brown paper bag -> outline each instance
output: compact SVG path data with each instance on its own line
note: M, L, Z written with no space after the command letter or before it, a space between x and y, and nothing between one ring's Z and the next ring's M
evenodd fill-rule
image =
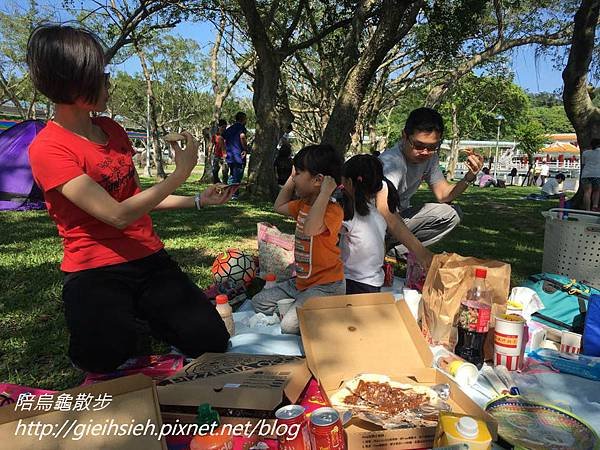
M494 316L505 312L510 286L510 280L511 268L509 264L492 260L483 260L472 257L464 257L457 254L435 254L426 278L422 294L424 310L422 327L425 337L431 344L444 346L453 351L456 341L456 330L453 325L455 317L459 310L461 301L465 299L468 290L472 287L475 277L475 268L480 267L487 269L486 285L493 293L492 317L488 337L493 335ZM489 356L489 344L486 339L486 357Z

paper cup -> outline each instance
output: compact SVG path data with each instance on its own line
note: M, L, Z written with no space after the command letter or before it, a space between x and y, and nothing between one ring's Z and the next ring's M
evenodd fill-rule
M420 303L423 295L416 290L410 289L403 289L403 297L413 316L418 323L420 319Z
M565 353L569 353L576 354L580 353L581 341L582 336L579 334L567 331L561 331L561 340L560 351Z
M288 298L280 300L277 303L278 313L280 320L284 318L282 317L290 310L293 305L295 301L295 299L291 298Z
M505 314L496 317L494 340L494 359L495 365L502 365L511 371L519 369L522 363L522 353L524 338L525 321L521 316Z

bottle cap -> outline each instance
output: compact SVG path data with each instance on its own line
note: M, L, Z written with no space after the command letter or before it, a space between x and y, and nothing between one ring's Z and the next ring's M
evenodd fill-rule
M210 404L205 403L200 405L197 410L196 422L199 426L206 425L211 425L216 422L218 428L220 424L220 419L219 415L217 411L213 410Z
M215 297L216 304L226 304L228 303L228 299L227 295L223 294L220 294Z
M276 281L276 275L272 273L269 273L264 276L264 280L268 282L271 281L271 282Z
M461 417L457 423L456 426L457 431L463 436L469 438L473 438L477 436L479 432L478 424L476 420L470 417Z
M486 278L487 274L487 269L483 268L478 268L475 270L475 274L476 278Z

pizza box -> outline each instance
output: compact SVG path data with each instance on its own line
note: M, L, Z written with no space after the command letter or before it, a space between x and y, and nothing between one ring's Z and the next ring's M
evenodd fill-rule
M30 449L53 450L57 449L72 450L84 448L115 450L128 450L134 448L141 448L151 450L167 450L164 438L159 439L162 425L162 421L154 381L147 376L138 374L37 397L27 402L30 406L25 408L25 402L9 404L0 408L0 446L11 450ZM88 405L84 398L94 398Z
M197 407L203 403L208 403L219 412L223 423L238 424L265 422L274 422L274 413L281 406L297 402L311 377L304 358L293 356L271 355L255 355L232 353L205 353L187 365L179 372L160 382L157 388L163 419L168 422L179 420L183 422L195 422Z
M362 373L387 375L393 380L406 383L430 386L446 382L450 387L450 403L453 412L462 413L484 420L488 425L493 436L497 438L497 422L465 394L453 380L432 367L433 355L406 303L402 301L396 302L391 293L379 293L310 298L298 311L303 344L309 369L319 381L324 395L328 397L341 388L344 382ZM349 450L377 448L382 449L400 449L431 448L435 434L435 427L422 427L403 429L386 430L376 425L354 418L345 425Z

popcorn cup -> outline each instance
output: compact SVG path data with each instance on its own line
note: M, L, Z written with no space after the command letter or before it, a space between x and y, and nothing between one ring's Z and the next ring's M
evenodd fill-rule
M525 320L520 316L513 314L505 314L496 317L495 333L494 338L494 361L495 365L503 365L510 371L518 370L522 364L522 353L524 342L524 338Z
M576 354L580 353L581 344L581 340L582 336L579 334L567 331L561 331L561 340L560 351L562 352Z

